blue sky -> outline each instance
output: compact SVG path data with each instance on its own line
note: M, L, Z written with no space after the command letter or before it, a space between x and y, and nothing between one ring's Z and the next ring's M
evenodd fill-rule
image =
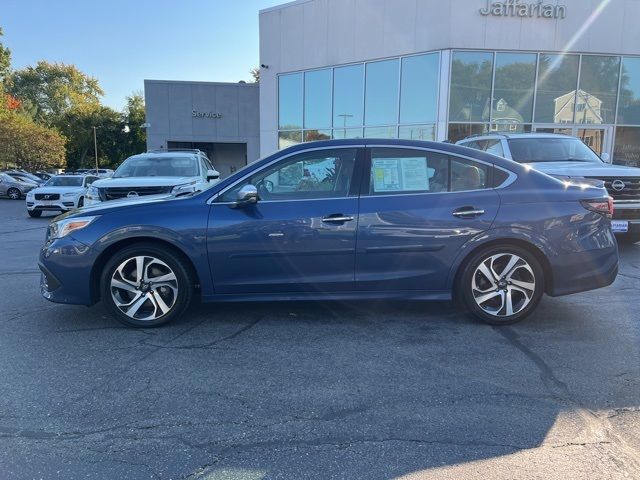
M204 81L235 81L251 79L249 70L259 63L258 10L285 2L281 0L112 0L84 2L69 0L1 0L0 25L4 31L3 43L12 50L12 68L20 68L44 60L75 64L82 71L97 78L105 92L104 103L119 110L124 104L125 97L135 91L143 91L143 79L199 80Z

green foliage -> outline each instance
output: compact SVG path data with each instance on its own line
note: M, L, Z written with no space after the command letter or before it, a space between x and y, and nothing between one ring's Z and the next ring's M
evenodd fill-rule
M66 114L75 109L82 108L97 107L100 103L100 98L104 93L97 80L85 74L72 65L61 63L51 63L44 61L39 61L35 67L30 66L13 72L7 82L7 91L17 98L32 105L35 111L35 120L50 126L59 126Z
M64 166L65 154L65 139L53 129L38 124L26 116L18 112L3 110L0 114L0 163L7 165L14 165L20 168L26 168L32 170Z
M3 46L0 41L0 90L1 92L3 82L6 77L10 72L10 68L11 54L8 48ZM3 35L3 31L0 27L0 37L4 36Z

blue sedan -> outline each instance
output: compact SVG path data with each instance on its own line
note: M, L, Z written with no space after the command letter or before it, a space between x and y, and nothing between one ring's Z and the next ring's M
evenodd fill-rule
M131 326L149 327L164 324L182 315L196 296L207 302L229 301L385 299L456 300L468 311L489 324L509 324L523 319L535 309L543 294L559 296L606 286L614 281L618 268L617 245L611 230L612 202L602 186L585 181L564 182L500 157L456 145L417 141L358 139L317 142L293 146L257 161L204 191L169 197L140 199L135 203L116 201L76 210L56 218L51 224L39 259L42 295L53 302L90 305L102 300L119 320Z

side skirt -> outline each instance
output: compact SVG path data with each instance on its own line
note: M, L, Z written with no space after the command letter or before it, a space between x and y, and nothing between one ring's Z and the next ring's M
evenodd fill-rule
M252 294L248 293L234 294L202 295L202 302L239 302L286 301L345 300L417 300L440 301L452 301L452 291L442 291L401 291L359 292L337 292L321 293L311 292L289 293Z

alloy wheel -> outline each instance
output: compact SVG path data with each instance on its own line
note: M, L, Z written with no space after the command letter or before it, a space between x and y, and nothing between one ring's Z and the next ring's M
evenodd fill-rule
M12 200L19 200L21 195L20 191L19 190L14 188L10 188L7 193L9 198Z
M492 316L506 318L517 314L524 310L534 297L536 286L536 280L534 271L527 261L518 255L511 253L499 253L490 256L482 261L475 270L472 279L472 292L474 301L483 311Z
M110 289L113 301L120 311L132 319L144 321L150 321L155 320L169 313L176 303L178 296L178 281L176 275L168 265L160 259L150 256L136 256L124 260L113 272L110 282Z

